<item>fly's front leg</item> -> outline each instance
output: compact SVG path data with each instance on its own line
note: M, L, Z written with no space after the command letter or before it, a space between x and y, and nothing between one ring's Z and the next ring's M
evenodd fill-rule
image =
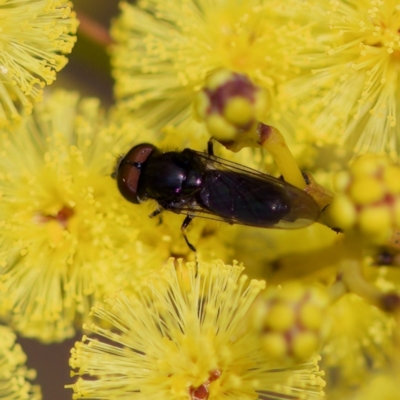
M207 143L207 151L208 155L214 156L214 151L213 147L214 143L213 142L213 138L210 138Z
M162 208L158 208L152 212L149 216L149 218L153 218L158 215L160 215L159 218L159 224L157 225L161 225L162 223L162 218L161 214L163 211L163 209Z
M190 249L194 252L196 252L196 248L190 243L185 233L185 231L188 226L193 219L195 217L191 215L187 215L182 224L181 229L182 233L186 243Z
M189 242L186 235L184 231L185 231L187 227L190 223L193 220L194 216L188 215L184 220L181 227L181 230L187 245L193 252L196 252L196 248ZM198 274L198 258L196 254L195 259L195 266L196 264L195 271L195 278L197 278Z

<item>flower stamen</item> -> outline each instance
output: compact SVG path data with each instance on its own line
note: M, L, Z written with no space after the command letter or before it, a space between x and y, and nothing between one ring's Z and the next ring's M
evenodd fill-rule
M57 213L56 215L38 213L34 218L35 222L41 223L43 224L51 221L55 221L59 223L59 224L62 228L66 229L68 225L68 222L73 215L74 215L74 211L70 208L66 206L63 206Z
M198 387L194 388L192 386L189 390L189 392L191 400L207 400L209 397L209 386L211 382L217 380L221 375L221 371L217 369L210 372L210 374L209 379L203 384Z

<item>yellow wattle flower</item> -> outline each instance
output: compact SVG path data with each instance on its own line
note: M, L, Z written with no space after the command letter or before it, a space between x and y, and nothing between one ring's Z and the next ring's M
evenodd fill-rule
M274 85L296 74L298 68L292 66L291 59L297 43L303 41L306 35L305 28L283 19L281 15L291 12L279 1L243 0L232 2L220 0L216 1L202 0L198 1L188 0L142 0L133 4L121 2L121 15L115 22L112 28L112 35L116 43L112 52L113 74L116 80L115 91L119 107L129 113L135 111L148 125L158 128L170 123L177 124L185 120L193 118L191 107L197 92L204 86L207 76L214 71L221 68L247 75L254 83L269 92L274 92Z
M23 399L38 400L42 399L40 388L39 386L33 386L30 381L36 378L36 371L27 369L25 365L26 361L26 357L20 345L16 343L16 336L9 327L0 325L0 398L3 400L12 400Z
M299 52L300 56L294 57L293 63L302 69L301 76L286 83L280 89L280 101L288 110L282 117L292 121L292 136L298 139L303 138L322 145L333 144L346 147L349 152L361 153L386 151L394 159L400 151L400 130L398 120L398 103L400 96L399 64L400 46L400 5L398 1L348 0L327 1L310 0L297 2L298 18L312 24L312 41Z
M171 260L161 273L137 286L136 292L130 295L120 292L107 300L105 305L99 305L93 309L93 315L100 322L84 327L90 332L73 348L70 365L80 377L75 384L68 386L74 390L73 398L100 398L117 397L121 399L169 399L173 400L202 399L216 400L221 398L250 400L260 398L265 394L276 399L298 398L315 399L322 396L323 381L316 365L309 363L287 366L270 359L261 352L260 344L251 331L245 328L244 320L255 297L266 284L262 281L253 280L247 283L247 277L241 274L243 268L236 264L229 266L221 262L176 264ZM111 328L103 328L105 322Z
M398 368L394 371L384 371L373 376L366 382L365 386L359 389L356 393L354 397L351 397L351 400L373 400L377 399L386 400L395 400L399 397L398 394L398 384L400 377L399 373Z
M246 75L231 72L227 70L218 70L207 77L204 87L197 94L194 103L194 110L199 120L206 123L209 134L215 139L219 141L234 141L237 136L243 136L248 132L256 129L259 120L265 118L268 113L269 104L266 92L260 87L254 85Z
M78 23L75 13L71 11L72 3L68 1L60 0L3 0L0 5L1 30L0 35L0 127L4 126L13 121L20 120L22 114L30 114L34 103L42 99L43 87L52 83L56 78L56 73L66 65L67 61L65 55L70 53L76 40L75 35Z
M10 313L11 323L20 334L47 342L60 341L73 335L76 323L87 319L91 306L106 294L130 284L132 280L146 274L169 257L175 243L168 229L156 227L159 221L148 218L152 207L144 205L135 207L122 198L111 175L117 156L132 144L132 136L124 136L116 125L107 125L97 99L80 99L75 92L58 91L47 98L45 102L37 105L32 116L25 117L17 130L1 131L0 170L0 314ZM188 251L178 227L173 233L181 240L181 247Z
M257 338L266 357L286 362L296 363L307 360L316 355L320 349L328 326L328 321L325 317L329 299L325 288L306 286L299 281L291 281L278 288L269 287L259 295L253 305L248 318L250 326L256 331Z
M389 158L382 155L366 154L354 160L347 170L342 171L334 176L337 195L330 205L328 211L339 228L345 231L356 231L376 242L385 242L392 234L400 229L400 167L391 162Z
M369 304L355 294L350 293L345 295L336 302L331 305L327 313L331 319L331 328L324 347L321 352L322 358L322 364L326 372L328 381L327 392L341 391L345 393L349 388L363 385L371 372L382 370L395 361L396 356L393 338L397 329L394 317L383 312L376 307Z

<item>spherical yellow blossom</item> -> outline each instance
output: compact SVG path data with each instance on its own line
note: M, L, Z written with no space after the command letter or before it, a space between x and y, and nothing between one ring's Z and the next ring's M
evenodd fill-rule
M379 241L387 239L393 230L400 229L400 166L392 164L387 157L370 154L357 158L347 171L342 171L335 176L337 195L330 206L329 212L337 223L338 228L346 231L356 229L365 235Z
M265 282L253 280L247 283L247 277L241 274L243 268L237 265L229 266L221 262L175 265L172 260L161 274L138 286L136 293L129 296L121 292L108 300L104 306L94 307L93 315L112 326L107 330L95 324L85 327L96 336L86 336L73 348L70 364L81 377L72 386L75 399L82 398L157 399L183 400L192 399L253 399L266 397L277 399L297 398L312 399L322 396L323 381L317 367L310 362L288 367L266 357L260 350L260 344L250 330L245 329L244 319L255 297L264 286Z
M329 334L321 353L322 357L322 362L327 374L327 391L345 391L352 387L364 384L366 378L371 371L378 371L388 366L391 357L395 356L393 338L396 327L394 318L354 294L348 293L330 306L327 314L332 319Z
M34 400L39 400L42 398L39 386L34 386L29 382L35 378L36 374L34 370L29 370L25 367L26 357L20 345L16 343L16 336L10 328L0 325L0 398L3 400L21 400L25 399Z
M253 304L249 318L249 323L256 331L266 357L274 359L294 362L308 359L315 354L321 346L324 335L327 328L327 321L324 317L328 303L328 295L322 288L312 287L306 287L298 281L293 281L284 284L282 288L278 289L271 287L262 292Z
M219 141L230 141L235 140L235 135L242 135L256 128L259 119L265 117L268 112L268 98L266 92L260 87L255 86L245 75L231 72L226 70L218 70L209 76L206 81L205 86L197 93L194 105L194 109L199 119L205 122L207 126L209 134Z
M400 21L399 15L400 5L399 1L349 0L323 1L314 0L297 2L298 9L303 8L297 17L313 26L312 39L292 61L302 69L301 76L286 83L280 88L280 102L287 106L285 118L292 121L293 137L307 137L322 144L333 143L341 146L345 144L347 149L357 153L386 151L394 158L400 151L400 129L397 123L398 114L398 100L400 95L399 72L400 37L399 33Z
M198 91L204 86L207 76L214 71L221 68L247 75L255 84L264 88L269 92L273 92L275 83L285 80L296 73L298 68L292 66L291 59L297 43L304 41L307 35L305 27L283 20L282 15L291 11L280 2L275 0L243 0L232 2L227 1L191 0L142 0L132 4L121 2L122 13L112 27L112 35L116 43L112 53L113 74L116 80L115 91L119 106L127 112L139 114L150 126L161 127L170 122L176 124L192 117L191 105Z
M70 54L76 39L75 34L78 23L75 14L71 11L72 3L68 1L58 0L3 0L0 5L0 17L1 21L0 44L1 48L0 57L0 127L5 125L11 121L20 120L20 114L29 114L32 110L33 103L42 99L43 87L52 83L56 77L56 73L66 65L67 59L63 54Z
M107 125L97 99L85 99L80 102L77 93L57 92L36 107L33 115L25 117L18 131L1 131L0 189L0 313L11 313L11 323L22 335L46 341L62 340L73 335L75 322L85 320L92 304L109 292L127 285L132 279L146 274L153 268L158 267L173 254L187 256L190 252L179 229L184 217L166 214L161 225L159 219L147 217L155 209L153 204L133 205L126 201L118 191L116 182L111 177L117 155L130 148L134 139L141 140L142 131L136 122L137 136L135 130L123 136L116 121ZM189 239L197 245L199 257L208 252L225 254L214 230L207 230L207 222L199 221L188 232Z
M399 397L399 383L400 375L398 371L384 371L384 373L378 374L367 381L364 386L359 389L356 393L355 396L349 397L349 400L377 400L375 399L384 400L397 400Z

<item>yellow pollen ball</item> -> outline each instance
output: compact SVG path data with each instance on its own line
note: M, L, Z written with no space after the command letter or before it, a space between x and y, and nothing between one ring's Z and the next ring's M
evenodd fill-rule
M399 400L398 391L398 375L390 373L386 375L379 375L372 378L357 397L356 396L355 400L374 400L378 399L387 400Z
M336 174L335 175L333 179L333 185L336 191L340 192L344 192L350 184L351 180L350 174L346 171L341 171Z
M273 305L266 316L266 325L270 328L275 331L282 332L289 329L293 326L295 317L294 312L292 308L286 304L277 304Z
M256 118L261 120L265 119L269 112L271 108L271 102L269 97L266 91L260 88L255 94L255 102L253 107L254 107Z
M328 299L326 294L324 290L318 287L313 287L310 289L311 295L311 299L313 303L313 304L317 304L321 307L325 307L327 305Z
M236 133L236 129L225 120L224 118L217 114L214 114L207 117L206 122L209 133L217 139L215 140L225 141L234 140Z
M206 82L206 87L212 90L218 89L221 86L227 83L232 77L233 76L231 71L225 70L220 70L210 75Z
M305 328L310 329L317 329L321 327L323 319L322 312L320 308L313 304L306 304L301 308L300 313L300 319L301 323Z
M342 229L347 230L353 227L355 223L357 215L355 207L353 203L348 196L344 195L338 195L333 201L330 206L330 213L337 227Z
M400 192L400 168L396 166L389 166L384 170L383 177L384 181L387 187L388 192L392 194L399 194Z
M261 343L262 347L267 355L272 358L276 359L283 358L287 353L287 344L285 338L281 335L277 333L273 333L269 334L266 334L262 339Z
M234 97L229 99L227 103L224 108L223 113L224 116L230 123L241 126L248 124L254 117L254 110L252 105L248 99L241 97Z
M379 156L374 154L368 154L359 158L355 161L351 167L351 172L354 177L364 177L366 174L371 176L376 174L382 168L387 166L389 162L387 158L383 156Z
M292 350L295 357L299 359L305 359L310 357L313 353L317 351L318 345L318 339L316 335L310 332L303 332L296 335L292 343Z
M388 234L391 226L391 210L386 206L377 206L375 207L367 207L361 210L359 214L359 224L360 230L367 234L374 235L374 236L378 235L380 236Z
M351 186L350 185L349 194L350 196L355 203L360 205L364 205L373 203L383 199L385 192L384 187L381 182L373 178L367 177L362 177L355 180Z
M195 118L199 121L203 121L206 117L206 113L208 108L210 105L210 101L208 96L202 91L199 91L195 97L193 105L194 114Z

